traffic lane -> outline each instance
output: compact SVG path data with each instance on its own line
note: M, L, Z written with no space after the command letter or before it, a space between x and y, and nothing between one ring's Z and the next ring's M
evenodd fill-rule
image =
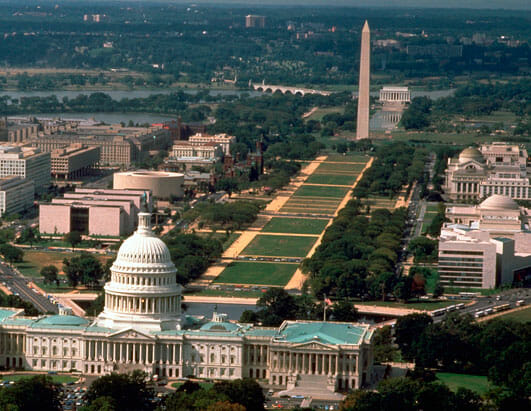
M35 292L29 287L28 287L26 279L19 275L8 266L3 263L0 266L0 272L3 280L11 289L13 293L17 293L21 299L34 305L36 309L44 313L50 312L57 313L58 309L56 305L52 304L47 297Z
M12 283L12 290L18 292L20 298L33 304L35 308L44 313L50 312L57 313L58 309L56 305L52 304L47 298L39 293L34 292L31 288L28 287L24 280L14 279Z

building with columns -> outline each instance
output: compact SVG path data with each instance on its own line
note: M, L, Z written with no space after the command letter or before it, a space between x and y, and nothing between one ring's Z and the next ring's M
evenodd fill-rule
M445 182L443 188L447 197L452 200L479 200L494 195L502 195L521 200L531 200L531 185L530 181L531 175L527 169L528 154L525 148L501 142L483 145L478 149L470 147L463 150L457 158L449 158L445 177Z
M379 93L379 102L386 104L400 104L402 105L411 102L411 96L408 87L383 87Z
M105 306L103 312L93 320L72 315L67 312L35 318L24 317L19 309L0 309L0 365L7 369L14 368L38 371L81 371L85 375L103 375L114 371L127 372L137 369L153 374L174 378L190 376L220 380L228 380L246 377L256 378L291 393L301 390L310 393L319 391L334 395L334 391L360 387L371 382L373 375L373 329L365 324L313 321L286 321L278 328L261 327L227 321L227 315L215 312L210 320L187 316L181 312L181 286L176 283L176 270L167 247L151 230L151 215L145 208L139 213L138 230L122 244L111 270L111 279L105 286Z

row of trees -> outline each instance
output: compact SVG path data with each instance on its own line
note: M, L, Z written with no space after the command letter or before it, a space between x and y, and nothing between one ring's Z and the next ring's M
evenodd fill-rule
M501 110L510 111L522 118L531 114L531 79L522 79L514 82L504 83L481 84L476 82L469 83L458 88L452 96L444 97L433 101L428 97L418 97L414 98L402 117L400 124L407 130L421 130L430 127L435 127L440 130L447 126L449 117L457 115L467 117L490 115L492 112ZM518 128L513 130L513 135L529 135L528 121L520 121ZM480 128L480 132L484 134L491 133L489 127L485 125Z
M285 320L322 320L326 309L326 318L338 321L353 322L357 320L358 316L357 312L352 302L344 300L336 302L329 307L325 302L316 302L314 298L306 294L299 296L293 296L287 293L284 289L278 288L270 288L261 297L257 303L258 311L247 310L243 312L239 322L258 324L277 327Z
M238 230L251 224L256 218L260 210L263 206L258 202L254 201L235 201L224 203L207 203L205 202L197 203L194 208L185 212L183 218L189 221L198 220L199 229L205 226L231 231Z
M371 167L365 172L363 177L354 190L354 195L359 198L364 198L370 195L376 195L393 197L406 185L418 180L423 176L423 174L427 152L424 148L416 148L405 143L397 142L391 142L378 147L375 152L376 158Z
M97 379L90 385L85 397L87 404L79 409L83 411L117 411L121 410L136 411L150 411L157 410L177 411L186 410L227 411L264 410L263 404L265 400L262 389L258 383L251 379L240 379L228 382L220 382L215 384L210 388L203 388L195 382L187 381L179 387L177 391L166 396L158 406L156 400L155 391L146 381L147 375L140 371L135 371L130 374L110 374ZM30 411L34 410L55 411L62 409L59 400L59 387L53 383L51 377L42 375L20 379L12 385L0 388L0 406L1 410L18 411Z
M398 209L392 212L386 209L377 209L371 213L370 218L362 214L363 207L359 200L351 200L345 207L327 230L320 245L312 257L303 261L303 269L310 274L310 282L312 290L320 299L324 294L336 296L340 298L367 297L373 299L377 299L392 291L397 284L394 269L400 250L401 237L404 230L407 213L405 209Z
M528 404L531 396L531 323L520 323L498 319L479 324L469 315L460 315L455 313L446 317L442 322L434 323L430 317L424 314L415 314L400 318L397 322L395 329L396 342L405 360L414 361L417 368L438 369L447 371L471 373L487 375L490 381L505 391L508 397Z

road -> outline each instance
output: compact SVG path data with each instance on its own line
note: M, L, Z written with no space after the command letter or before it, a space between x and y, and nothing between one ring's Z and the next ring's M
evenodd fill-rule
M469 314L474 315L476 312L481 311L504 304L510 304L511 309L516 308L516 301L524 300L526 306L531 305L531 290L522 288L518 289L513 289L502 291L497 295L481 297L475 299L475 304L467 306L459 311L460 314ZM434 322L439 322L444 319L445 315L434 317ZM462 301L456 299L454 303L458 304ZM481 317L485 319L489 317Z
M17 293L22 300L29 302L35 306L35 308L43 313L53 312L54 313L58 313L58 307L50 302L47 297L32 290L27 284L27 280L22 276L17 273L9 266L3 262L0 262L0 279L16 295Z

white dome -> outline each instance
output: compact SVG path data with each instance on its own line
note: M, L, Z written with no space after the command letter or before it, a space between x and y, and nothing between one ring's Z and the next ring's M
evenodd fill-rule
M117 257L111 268L111 280L105 284L105 307L96 320L96 324L107 328L118 329L133 328L154 331L158 331L180 329L182 319L180 306L181 296L181 287L176 281L176 268L172 261L170 252L166 244L153 233L151 227L151 214L144 211L138 214L139 222L137 231L123 243L118 252Z
M170 253L168 248L164 242L153 234L149 235L134 232L136 233L124 241L118 252L115 264L123 266L123 263L130 264L172 264Z
M468 147L461 152L459 156L459 163L465 163L472 160L482 163L485 161L483 156L481 153L478 149L472 147Z
M506 196L500 195L492 195L482 202L479 207L482 209L499 210L517 210L519 207L517 203L511 198Z
M151 268L156 272L161 270L168 271L175 271L175 267L171 259L170 251L164 242L152 232L150 221L151 215L148 213L139 213L139 225L137 230L132 236L125 240L118 252L117 257L113 265L112 269L122 270L132 269L136 271L141 268Z

